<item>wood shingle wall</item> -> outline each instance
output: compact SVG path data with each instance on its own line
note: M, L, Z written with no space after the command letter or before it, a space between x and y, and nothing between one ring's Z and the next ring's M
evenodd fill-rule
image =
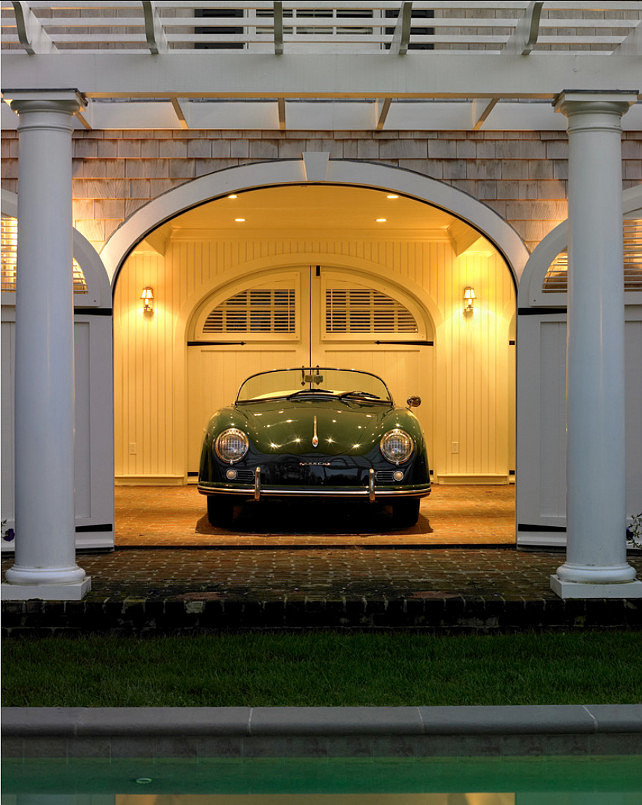
M567 139L565 132L349 132L149 131L75 131L74 135L74 224L99 250L122 221L150 200L171 189L204 174L257 161L300 158L303 151L328 151L333 159L355 159L407 168L459 188L490 206L516 229L531 250L551 229L566 217ZM642 132L624 132L622 143L624 188L642 182ZM17 192L18 156L17 133L4 132L2 146L4 188Z

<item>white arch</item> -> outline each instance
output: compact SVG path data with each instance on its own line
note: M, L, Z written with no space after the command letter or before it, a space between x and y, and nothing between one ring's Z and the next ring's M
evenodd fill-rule
M101 257L91 244L79 231L73 228L73 255L80 266L87 282L88 294L75 297L75 307L89 307L112 308L112 297L110 283ZM18 199L17 194L3 189L1 195L1 207L2 213L11 217L18 218Z
M132 215L112 235L103 248L101 255L112 285L121 266L133 247L158 226L191 208L231 193L267 187L307 183L303 160L276 160L225 169L188 182L151 201ZM348 160L329 160L325 179L320 183L339 186L356 186L395 192L441 208L466 222L492 242L504 257L515 279L518 283L529 256L528 250L515 230L489 207L471 196L444 183L411 171L395 167Z
M568 244L568 219L565 219L545 236L533 251L524 269L523 278L518 291L518 307L523 308L534 306L561 307L566 309L566 293L542 293L542 287L547 270L551 263ZM642 214L642 185L638 185L623 192L622 199L624 217L632 217L637 214Z

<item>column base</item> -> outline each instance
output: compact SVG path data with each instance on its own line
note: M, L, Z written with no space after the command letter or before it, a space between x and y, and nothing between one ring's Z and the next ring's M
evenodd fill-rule
M617 598L623 599L632 598L642 598L642 581L636 580L619 583L605 583L573 582L562 580L556 575L550 575L550 588L562 599L588 599Z
M80 582L75 582L51 584L41 584L33 585L1 583L1 600L7 600L20 601L32 599L49 600L81 600L91 589L91 577L86 577Z

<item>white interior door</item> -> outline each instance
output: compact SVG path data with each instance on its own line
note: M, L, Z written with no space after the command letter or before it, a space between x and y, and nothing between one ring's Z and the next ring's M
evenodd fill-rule
M363 370L380 376L388 386L396 405L403 406L410 396L421 396L422 404L414 412L421 424L428 441L432 444L434 368L434 348L432 339L427 337L422 311L412 308L409 300L399 301L393 289L379 283L376 288L369 277L333 268L313 267L310 278L311 296L311 323L310 331L312 364Z
M252 374L273 369L297 367L309 362L309 268L305 267L245 282L241 287L235 287L209 299L197 314L193 340L188 341L188 475L197 475L204 431L213 412L232 403L242 382Z

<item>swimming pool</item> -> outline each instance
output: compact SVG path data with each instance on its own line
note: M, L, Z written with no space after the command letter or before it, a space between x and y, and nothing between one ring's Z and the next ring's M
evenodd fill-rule
M4 759L3 764L3 793L11 795L113 795L115 805L151 805L150 794L158 804L162 795L172 795L172 805L192 805L194 796L211 798L211 804L266 805L295 803L299 805L380 803L388 805L445 805L465 802L469 805L506 805L552 801L549 795L591 792L606 794L600 801L609 803L642 803L642 763L639 755L635 756L482 758L250 758L180 759L176 758L86 759Z

